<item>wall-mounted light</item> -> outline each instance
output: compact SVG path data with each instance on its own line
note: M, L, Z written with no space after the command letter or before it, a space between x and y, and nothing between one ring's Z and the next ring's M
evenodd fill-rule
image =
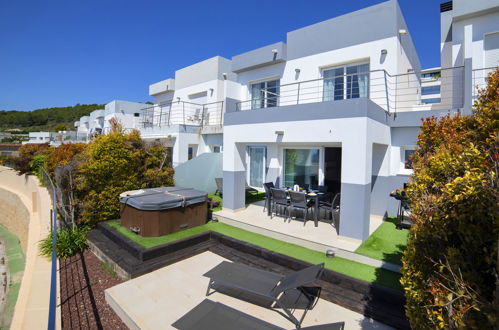
M296 74L300 73L301 70L299 68L295 68L295 73L298 73Z
M399 29L398 33L401 35L407 35L408 33L409 32L405 29Z
M279 136L280 136L284 135L284 131L275 131L275 134Z
M226 80L227 80L227 73L222 73L223 79Z
M387 55L387 50L386 49L382 49L381 51L381 55Z
M270 51L274 54L277 54L278 52L278 50L277 49L273 49Z
M214 89L213 88L209 88L210 93L213 93L214 91Z
M176 97L177 101L179 102L181 98L180 97Z

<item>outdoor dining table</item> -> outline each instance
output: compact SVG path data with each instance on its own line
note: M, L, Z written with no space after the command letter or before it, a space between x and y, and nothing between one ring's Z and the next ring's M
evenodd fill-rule
M313 214L314 214L313 218L315 227L318 227L319 215L319 202L321 197L325 195L325 193L320 192L312 190L313 191L307 192L307 198L314 201L314 210ZM271 204L269 198L264 202L267 203L267 215L271 217ZM284 189L287 193L294 190L288 189Z

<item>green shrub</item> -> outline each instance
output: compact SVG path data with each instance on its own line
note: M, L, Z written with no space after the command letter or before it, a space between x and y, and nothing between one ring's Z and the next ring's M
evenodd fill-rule
M406 296L406 313L413 329L451 328L494 329L498 319L498 290L496 286L498 259L499 211L498 175L499 159L499 69L488 78L488 89L482 90L471 116L449 116L439 119L433 118L425 119L418 139L418 147L413 157L414 172L406 191L411 204L412 218L414 225L411 229L406 250L404 254L401 280Z
M57 233L56 244L56 254L59 259L65 259L85 250L87 246L87 238L88 228L81 226L77 226L73 229L71 228L59 230ZM52 256L52 231L47 237L40 242L40 254L49 258Z

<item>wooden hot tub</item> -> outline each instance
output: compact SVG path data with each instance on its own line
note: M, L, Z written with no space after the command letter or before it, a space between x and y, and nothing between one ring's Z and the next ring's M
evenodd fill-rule
M127 192L120 195L120 202L121 224L126 227L138 232L142 237L154 237L166 235L197 226L205 224L207 220L207 194L201 191L187 188L177 187L163 187L157 188L145 189Z

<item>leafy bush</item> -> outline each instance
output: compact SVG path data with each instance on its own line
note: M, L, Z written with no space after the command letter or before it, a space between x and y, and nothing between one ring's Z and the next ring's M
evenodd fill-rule
M21 146L19 150L19 157L12 157L12 162L17 171L19 175L25 174L29 174L33 173L34 169L32 165L38 166L39 164L38 162L32 163L35 156L42 155L47 155L50 151L51 147L47 144L26 144Z
M448 328L462 328L493 329L498 320L497 282L499 218L499 196L498 181L499 153L499 70L488 77L488 89L481 91L471 116L449 116L439 119L433 118L425 119L418 139L418 147L413 157L414 173L408 185L407 195L411 203L412 218L414 222L403 259L402 276L401 282L404 287L406 296L406 313L413 329Z
M114 125L114 129L108 134L99 136L87 145L80 171L80 182L78 189L83 192L83 211L81 215L81 221L88 223L93 223L106 220L119 218L119 194L126 191L145 188L169 185L173 185L173 170L161 162L166 151L164 147L156 145L146 147L137 130L127 134L125 134L119 125Z
M88 228L81 226L77 226L73 228L63 229L58 231L56 236L56 254L59 259L65 259L85 250L87 246L87 238ZM49 258L51 257L52 253L52 231L47 237L40 242L40 254Z

